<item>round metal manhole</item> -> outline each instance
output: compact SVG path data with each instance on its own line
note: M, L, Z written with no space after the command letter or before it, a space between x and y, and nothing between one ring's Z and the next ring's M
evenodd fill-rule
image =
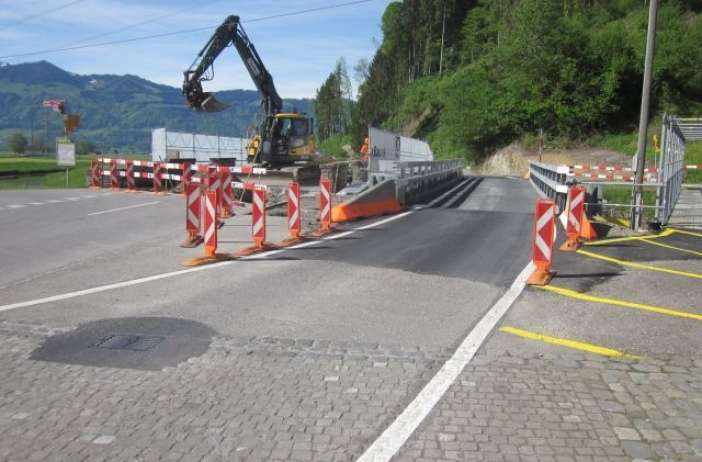
M31 354L30 359L37 360L100 367L128 368L150 370L160 370L165 367L173 367L190 358L202 355L209 349L212 337L216 335L216 331L203 324L189 320L161 317L144 317L142 318L127 318L105 319L83 324L74 330L47 338L44 343Z

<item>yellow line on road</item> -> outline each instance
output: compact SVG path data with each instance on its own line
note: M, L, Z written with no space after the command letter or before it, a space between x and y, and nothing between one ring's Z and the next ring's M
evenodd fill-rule
M512 327L506 326L500 328L499 331L528 339L540 341L546 343L565 347L595 354L609 357L633 359L640 359L640 357L632 355L616 350L580 341L554 337L527 331Z
M674 246L651 240L650 238L642 238L638 239L643 242L665 248L677 251L694 255L702 257L702 252L692 250Z
M643 239L653 239L670 236L677 231L670 229L668 229L656 235L633 236L623 237L617 238L607 239L583 243L587 246L595 246L604 245L612 243L624 242Z
M687 272L666 268L643 264L615 258L587 251L581 249L576 252L578 253L593 258L613 263L624 266L628 266L633 268L652 271L659 272L681 276L697 279L702 279L702 274Z
M674 228L675 229L672 229L674 233L677 233L691 236L698 237L702 238L702 234L700 233L693 232Z
M556 286L550 285L548 286L533 286L544 290L556 293L560 295L584 301L596 303L605 304L635 309L661 314L670 316L697 320L702 322L702 315L673 309L638 303L622 300L608 298L585 294L572 290Z

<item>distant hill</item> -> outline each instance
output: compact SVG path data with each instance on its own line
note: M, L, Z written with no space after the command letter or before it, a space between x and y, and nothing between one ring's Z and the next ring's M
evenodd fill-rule
M59 116L41 107L44 99L62 99L67 101L68 109L81 115L82 121L76 136L94 142L100 150L109 152L115 149L122 151L148 152L150 145L150 133L153 128L165 127L170 130L229 136L243 136L254 121L259 109L259 96L256 91L244 90L218 91L218 99L233 105L225 111L214 114L199 114L186 107L180 89L152 82L133 75L79 75L70 73L46 61L0 66L0 144L7 133L20 130L28 136L33 131L35 138L42 139L48 122L49 141L62 134L62 124ZM286 108L302 112L312 113L312 99L285 99Z

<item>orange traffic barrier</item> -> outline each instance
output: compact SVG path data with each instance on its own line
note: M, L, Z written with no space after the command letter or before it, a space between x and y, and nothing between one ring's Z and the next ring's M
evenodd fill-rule
M251 187L252 193L252 238L254 245L237 252L232 256L241 257L251 255L262 251L276 249L280 247L271 244L266 241L266 189L259 187Z
M598 237L595 229L592 224L587 217L585 213L583 213L582 220L582 224L580 236L583 240L590 241L596 240Z
M116 160L112 159L109 164L110 168L110 174L111 188L114 190L120 190L120 183L119 172Z
M350 221L362 218L366 218L401 212L403 208L397 198L396 189L396 185L394 181L386 181L373 187L347 202L334 206L332 210L332 222L337 223Z
M203 238L200 234L200 222L201 214L202 192L201 186L194 183L190 183L187 185L186 196L186 239L181 245L181 247L188 248L196 247L203 242Z
M192 169L190 163L186 162L181 165L182 171L181 180L183 187L183 194L187 196L188 187L192 181Z
M330 180L326 178L322 178L320 181L320 228L315 232L315 236L321 236L330 233L332 229L332 202L331 193L332 185Z
M223 166L220 171L220 185L221 215L222 218L230 218L232 215L232 210L234 199L234 194L232 184L232 176L229 167Z
M582 229L582 220L584 213L585 189L581 186L572 186L569 188L568 199L567 223L566 225L567 239L559 249L563 251L576 251L581 245L580 236Z
M136 186L134 174L134 168L133 161L127 160L126 162L125 173L127 188L127 192L136 192Z
M215 257L218 242L217 239L217 220L215 208L216 200L216 192L212 191L208 191L203 195L204 201L204 224L203 222L204 235L205 257Z
M535 223L533 233L533 261L536 268L534 272L528 279L527 283L531 285L537 285L541 286L546 285L550 282L554 274L551 270L551 266L553 254L553 247L555 236L555 211L556 209L554 201L546 199L539 199L536 204L535 211Z
M91 160L90 173L90 185L91 189L96 189L100 187L102 179L101 162L95 160Z
M161 168L161 164L158 162L154 162L153 164L152 183L153 189L152 189L155 194L162 194L162 185Z

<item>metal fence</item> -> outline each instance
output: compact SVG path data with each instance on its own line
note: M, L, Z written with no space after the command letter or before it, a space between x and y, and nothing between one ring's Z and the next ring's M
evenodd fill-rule
M398 162L396 165L397 196L400 203L406 205L412 203L426 195L431 193L440 187L448 185L453 181L462 177L463 165L463 160L445 160L443 161L430 161L420 162L416 161L404 162Z
M658 167L660 186L657 193L657 204L656 219L663 224L668 224L680 197L682 186L686 171L685 156L686 142L702 140L702 119L686 119L664 114L661 138L661 154Z
M246 146L249 140L242 138L213 136L191 133L173 132L163 128L152 130L152 161L166 161L186 159L202 163L226 159L235 160L235 164L242 164L247 162Z

